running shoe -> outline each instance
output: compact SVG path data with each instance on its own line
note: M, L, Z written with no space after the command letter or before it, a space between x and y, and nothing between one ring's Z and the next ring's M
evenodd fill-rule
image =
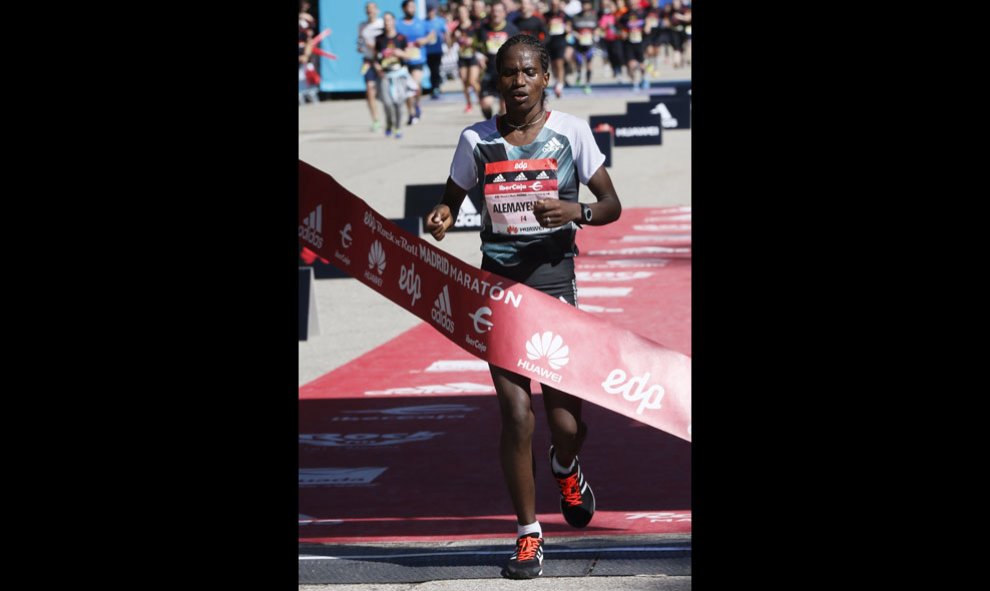
M586 84L583 88L583 92L587 95L592 93L592 89L590 85Z
M551 470L561 490L561 498L560 502L561 512L568 524L577 528L585 527L591 520L595 511L595 499L592 489L585 479L577 458L575 456L574 465L570 473L565 475L559 475ZM551 462L554 458L554 446L551 445L549 453Z
M374 132L378 131L382 128L382 124L380 120L374 120L371 126L371 131Z
M390 128L389 128L385 130L385 137L391 137L392 133L392 129Z
M419 105L417 105L419 104L415 105L415 119L418 121L421 116L421 109Z
M472 105L468 104L465 108L463 112L467 114L472 112Z
M397 131L395 134L395 139L402 139L403 135L401 131Z
M555 85L554 90L555 95L557 98L561 98L563 89L563 84L559 83Z
M542 575L543 548L544 540L536 533L517 537L515 550L501 573L503 577L511 579L531 579Z

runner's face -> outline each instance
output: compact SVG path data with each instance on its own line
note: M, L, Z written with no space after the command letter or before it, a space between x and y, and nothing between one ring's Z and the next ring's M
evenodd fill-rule
M549 73L543 70L538 53L530 48L519 45L511 46L503 58L497 84L503 101L508 111L527 112L542 103L542 96L549 83Z

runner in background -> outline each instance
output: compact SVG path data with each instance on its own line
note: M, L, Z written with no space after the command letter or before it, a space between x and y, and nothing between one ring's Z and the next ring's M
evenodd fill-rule
M438 242L454 224L466 193L477 186L485 197L481 236L482 268L539 290L572 306L578 306L573 256L577 254L575 236L579 225L604 225L619 219L622 207L586 120L558 111L548 112L545 107L550 60L546 47L530 35L519 34L504 43L495 58L498 88L506 114L467 127L462 133L453 158L442 201L425 217L425 227ZM500 463L517 519L516 547L501 574L506 578L527 579L542 575L543 543L542 527L536 516L535 466L532 440L535 427L530 378L490 364L501 415ZM551 434L549 453L550 469L561 491L560 510L569 525L585 528L595 513L595 497L577 458L589 430L581 418L581 399L541 383L542 397ZM578 203L579 185L586 184L598 201L590 204ZM486 459L476 458L477 469Z
M450 35L453 43L458 47L458 64L460 77L463 83L466 103L464 112L469 114L472 110L470 91L474 89L476 98L480 105L481 90L479 78L481 69L476 56L479 24L472 22L469 10L466 5L459 5L458 10L458 16L455 26Z
M367 20L359 25L358 40L358 51L364 55L361 71L366 84L366 98L372 120L371 132L381 130L381 123L377 109L377 90L379 83L378 70L375 66L377 59L376 55L375 40L383 32L384 24L382 19L378 15L378 8L375 2L367 2L366 7Z
M483 24L487 22L489 14L489 10L487 5L484 0L473 0L471 3L471 13L472 21L480 27Z
M661 20L662 13L658 5L659 0L647 0L643 5L645 17L645 22L644 31L646 36L645 41L645 72L652 77L659 77L659 71L660 65L659 61L661 38L662 25Z
M406 64L413 81L410 87L409 97L406 102L409 113L409 119L406 124L412 126L418 122L422 114L420 104L420 99L422 92L422 85L423 67L426 63L426 55L422 48L431 43L436 35L428 30L425 22L415 16L416 6L416 0L404 0L402 4L403 18L396 23L397 31L406 37L408 44L406 51Z
M442 82L441 69L447 30L447 19L438 14L439 6L439 0L427 0L426 6L427 10L427 17L425 24L428 32L434 36L434 41L427 44L425 48L427 64L430 71L431 99L439 99Z
M515 21L521 16L520 3L513 0L502 0L503 3L506 9L506 20L511 23L515 24Z
M565 83L565 61L567 46L567 36L571 27L571 17L564 12L560 0L551 0L549 10L543 15L547 25L547 37L546 44L551 60L551 64L554 80L554 93L557 98L561 98Z
M674 33L672 23L673 8L671 2L661 5L660 23L657 42L658 42L660 52L663 56L663 65L670 65L670 56L673 50L674 43L673 39Z
M617 7L613 0L604 0L598 24L602 35L601 40L607 55L613 77L617 82L620 78L623 66L625 61L623 51L623 43L616 13Z
M311 66L313 61L312 54L312 40L315 35L316 24L313 16L309 14L310 6L308 0L300 0L300 10L298 18L298 40L299 70L299 75L300 83L307 80L306 72L307 67Z
M379 79L378 93L382 101L386 115L386 138L393 135L397 139L401 139L401 106L408 96L411 77L405 63L407 56L408 41L404 35L397 32L395 15L388 11L383 16L384 32L375 39L376 59L375 66Z
M536 8L533 0L522 0L520 13L517 19L513 23L520 33L528 34L534 37L541 42L545 41L547 33L545 23L541 15L536 12Z
M496 85L497 79L497 73L495 69L495 58L499 49L509 38L520 32L514 25L506 21L506 13L504 5L497 1L491 5L491 12L489 20L480 26L478 32L478 41L482 48L486 59L485 72L481 84L481 98L480 103L485 119L490 119L493 113L492 107L495 97L500 96ZM500 113L504 113L505 106L503 101L500 107Z
M572 18L572 26L575 36L574 56L577 65L575 83L583 86L584 93L589 95L592 91L590 84L592 69L592 61L596 39L596 33L598 18L590 0L585 0L583 4L583 11Z
M672 24L674 32L675 46L675 68L680 67L685 64L690 64L690 37L691 11L689 6L685 7L681 0L673 0L672 5Z
M619 24L625 40L623 50L626 59L627 71L631 80L633 91L649 87L643 66L644 56L645 34L644 30L645 24L645 13L637 6L631 6L619 19ZM640 0L632 0L636 3Z

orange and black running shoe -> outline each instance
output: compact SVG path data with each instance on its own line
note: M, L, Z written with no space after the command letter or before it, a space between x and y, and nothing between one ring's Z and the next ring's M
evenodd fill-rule
M593 517L596 505L594 493L585 478L580 466L579 460L575 456L574 465L570 473L565 475L560 475L551 470L561 490L561 498L560 502L561 512L568 524L577 528L585 527ZM554 446L550 445L550 458L552 463L554 457Z
M531 579L542 575L543 548L544 540L536 533L520 536L516 541L516 547L507 564L501 572L503 577L513 579Z

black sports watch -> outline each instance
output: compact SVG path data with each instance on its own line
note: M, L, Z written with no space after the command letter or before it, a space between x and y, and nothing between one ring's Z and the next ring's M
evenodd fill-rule
M590 223L592 220L592 211L590 207L586 204L581 203L580 205L581 209L582 217L585 223Z

